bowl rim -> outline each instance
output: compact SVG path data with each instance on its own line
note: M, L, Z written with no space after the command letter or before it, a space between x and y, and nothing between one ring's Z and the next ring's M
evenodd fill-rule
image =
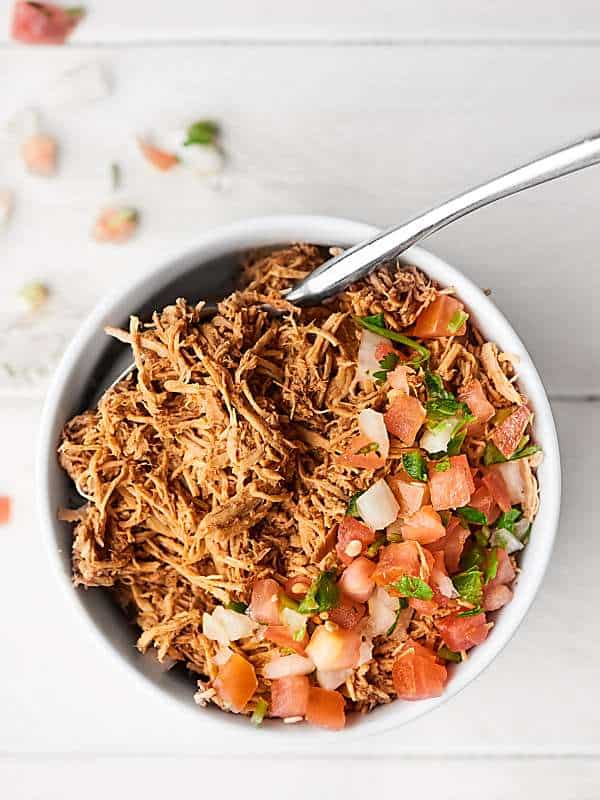
M178 256L163 258L139 275L122 283L100 301L85 318L64 353L48 388L40 421L35 469L37 514L52 569L79 621L105 653L110 653L115 662L138 677L137 683L169 703L170 707L194 713L198 725L228 724L229 734L234 733L233 721L248 723L228 713L200 714L190 695L190 703L184 703L172 697L151 677L125 659L116 644L101 630L97 621L79 598L64 568L64 557L56 541L58 523L49 488L52 469L56 470L56 435L66 420L61 418L61 410L78 363L84 356L86 347L113 308L128 299L132 306L136 295L143 298L149 279L163 279L162 286L175 276L189 271L192 263L200 264L216 256L231 254L256 247L303 241L322 245L333 244L348 246L379 232L374 226L344 218L312 215L279 215L252 218L220 226L199 236L195 244ZM561 476L559 445L550 404L540 377L525 347L507 319L487 296L472 281L456 268L422 248L412 247L403 257L444 285L454 285L461 299L478 320L478 326L506 350L520 355L519 382L526 386L528 398L536 413L536 437L544 445L543 479L540 483L541 503L533 528L543 529L545 535L532 538L526 550L529 564L519 577L518 590L510 604L503 609L496 622L494 632L456 671L441 697L412 703L395 701L361 717L360 721L334 734L300 726L286 726L287 735L283 736L280 723L274 722L265 726L260 739L271 743L301 745L303 738L334 737L335 742L381 732L402 725L427 713L458 694L491 664L508 643L524 619L539 589L551 556L560 516ZM248 724L240 730L254 732Z

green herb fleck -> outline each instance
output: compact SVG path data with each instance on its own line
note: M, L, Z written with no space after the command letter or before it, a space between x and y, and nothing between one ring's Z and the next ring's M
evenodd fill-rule
M535 445L529 445L516 450L510 458L506 459L504 456L492 442L488 441L485 448L483 458L484 465L488 466L499 463L504 463L508 461L513 461L528 457L542 450L541 446Z
M364 491L358 491L352 495L348 503L347 508L346 514L355 518L360 519L361 517L357 505L357 501Z
M420 363L429 359L430 353L428 349L413 339L395 331L389 329L385 327L385 322L383 313L378 313L380 314L363 317L354 316L354 320L359 326L373 333L396 342L416 351L420 357L416 360Z
M460 454L467 433L466 428L462 428L464 429L460 431L451 438L448 444L447 450L447 454L451 456L455 456Z
M390 352L383 357L379 362L382 369L386 371L390 371L394 369L397 365L399 360L398 355Z
M375 442L371 442L366 445L358 450L356 454L362 455L366 455L372 452L375 452L379 450L379 445Z
M122 180L122 174L120 165L116 162L112 162L110 165L111 184L113 191L115 191L120 188Z
M439 649L437 655L444 660L456 663L460 663L462 661L462 657L460 653L455 652L449 649L446 645L442 645Z
M496 577L498 568L498 558L497 549L493 548L488 552L485 564L484 579L485 585Z
M452 577L453 584L462 599L475 606L480 606L483 595L483 573L475 565L465 571Z
M479 510L468 506L457 509L457 514L463 519L470 523L481 525L487 525L488 521L486 515Z
M312 583L305 597L298 607L298 611L303 614L308 614L321 613L329 610L336 606L339 601L339 589L335 582L336 575L333 571L321 573Z
M478 568L482 567L485 561L485 553L482 545L476 542L472 542L464 551L460 560L460 565L463 571L467 571L473 568Z
M231 601L225 606L227 610L231 610L244 615L248 607L246 604L240 601Z
M394 632L398 624L401 612L408 606L407 602L405 598L399 598L399 601L395 619L393 623L390 627L386 632L386 636L391 636Z
M424 458L420 451L415 450L402 453L402 464L404 469L413 480L424 482L426 482L428 478L427 466Z
M479 606L461 613L457 614L457 617L461 618L474 616L479 614L482 613L483 609Z
M294 631L294 632L292 637L294 641L299 642L301 642L304 638L306 634L306 628L307 627L303 626Z
M513 506L510 510L501 514L496 523L496 529L499 530L501 529L506 530L511 533L514 533L514 524L518 521L522 514L521 510Z
M251 722L256 726L261 725L268 709L268 703L263 698L259 698L257 702L253 712L251 716Z
M219 134L219 127L215 122L208 120L203 120L193 124L188 128L186 141L184 142L184 146L195 145L211 145L215 143Z
M447 328L450 333L455 334L469 318L469 315L460 309L457 310L452 317L448 323Z
M371 545L367 548L366 553L367 557L372 558L376 557L380 548L385 544L385 536L379 535Z
M420 578L406 575L402 577L397 581L389 585L402 596L424 600L431 600L433 596L433 592L430 586Z
M436 472L444 472L448 471L451 467L451 463L448 457L445 454L440 460L436 462L434 468Z

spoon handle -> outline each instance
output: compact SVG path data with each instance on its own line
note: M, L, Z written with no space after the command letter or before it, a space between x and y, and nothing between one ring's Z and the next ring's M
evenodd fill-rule
M410 220L401 226L388 229L370 240L359 244L330 259L286 293L286 299L298 305L313 305L342 290L351 283L367 275L383 262L392 259L414 244L469 213L505 197L584 168L600 163L600 130L585 138L539 158L493 179L447 201Z

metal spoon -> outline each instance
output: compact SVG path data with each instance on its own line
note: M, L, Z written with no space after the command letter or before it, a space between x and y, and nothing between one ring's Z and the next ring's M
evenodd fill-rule
M600 132L596 132L583 139L548 154L497 177L435 207L399 226L387 230L366 242L360 243L327 261L284 294L287 300L299 306L316 305L326 298L339 292L352 283L367 275L383 263L396 257L413 245L465 215L505 197L593 165L600 163ZM130 364L102 393L112 388L134 370L135 364ZM268 308L275 315L281 315L281 310ZM215 312L212 306L205 309L208 313ZM88 500L92 499L78 489L81 495Z

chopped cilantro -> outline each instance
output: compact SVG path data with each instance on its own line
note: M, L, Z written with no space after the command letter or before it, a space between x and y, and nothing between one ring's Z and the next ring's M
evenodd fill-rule
M339 589L335 582L336 576L334 572L323 572L312 583L305 597L298 607L298 611L303 614L308 614L319 613L327 611L336 606L339 600Z
M393 623L390 627L386 632L386 636L391 636L397 627L401 612L408 606L407 602L405 598L400 598L399 601L395 619Z
M485 448L483 458L484 465L488 466L498 463L504 463L508 461L513 461L528 457L542 450L541 446L535 445L529 445L516 450L508 460L492 442L488 441Z
M447 454L451 456L459 455L467 433L466 428L463 428L451 438L448 444L447 450Z
M460 565L463 571L467 571L473 568L479 568L483 566L485 559L485 553L482 545L476 542L472 542L464 551L460 560Z
M449 649L446 645L442 645L439 649L437 655L444 660L459 663L462 661L462 657L460 653L455 652Z
M434 468L436 472L445 472L450 469L451 465L449 458L445 454L440 460L436 461Z
M295 631L294 632L292 637L294 641L299 642L303 641L304 638L306 634L306 626L302 626Z
M464 617L469 617L477 615L481 613L483 609L479 606L476 606L475 608L467 610L467 611L457 614L457 617L461 618Z
M469 318L469 315L460 309L457 310L452 317L448 323L447 328L450 333L455 334Z
M417 481L426 482L428 478L427 466L424 458L420 451L415 450L402 453L402 463L404 470L408 473L410 477Z
M491 533L490 529L486 526L483 526L474 532L474 536L477 544L483 547L487 546Z
M372 452L377 452L379 449L379 444L376 442L370 442L363 447L358 450L356 454L362 455L366 455Z
M515 507L513 507L508 511L501 514L496 523L496 529L502 529L512 533L514 532L514 524L518 521L522 514L521 510Z
M387 375L388 375L387 371L383 370L379 370L372 373L374 379L380 383L384 383L387 379Z
M428 360L430 356L429 350L415 340L400 333L389 329L385 327L385 322L383 313L364 317L355 316L354 319L359 326L373 333L401 344L415 351L418 355L417 362L420 363Z
M110 165L111 181L112 190L116 191L120 187L121 183L121 169L120 165L116 162L112 162Z
M454 399L454 396L444 388L443 382L441 376L428 370L424 374L424 381L427 393L428 399Z
M234 611L241 614L245 613L248 607L245 603L238 601L230 601L225 607L226 609Z
M430 600L433 596L433 591L427 583L421 579L413 576L405 575L395 582L389 585L403 597L409 597L424 600Z
M375 541L367 548L366 553L367 557L372 558L376 557L380 548L385 542L385 536L381 535L376 537Z
M268 705L267 701L263 698L259 698L256 703L254 710L251 716L251 720L252 724L258 726L262 723L268 709Z
M477 566L473 566L466 570L452 577L453 584L462 599L476 606L480 605L483 595L483 574Z
M472 421L474 417L465 403L459 402L453 394L445 389L441 377L435 373L426 370L424 378L428 399L425 405L428 422L428 429L432 430L437 424L445 422L450 417L460 417L460 423L452 432L453 438L458 439L459 434L468 422ZM454 444L454 448L460 450L464 436Z
M463 519L470 523L481 525L487 525L488 521L486 515L479 510L469 506L465 506L457 509L457 514Z
M390 352L381 359L379 363L382 369L386 371L390 371L394 369L397 365L399 360L398 355Z
M208 120L203 120L195 123L190 126L187 131L187 137L184 146L195 145L210 145L214 144L219 134L219 128L215 122Z
M496 548L493 548L488 552L485 564L484 577L484 583L487 584L496 577L498 568L498 557Z
M348 503L347 508L346 514L355 518L359 519L361 518L360 514L358 510L357 503L358 498L363 494L363 491L358 491L352 495Z

